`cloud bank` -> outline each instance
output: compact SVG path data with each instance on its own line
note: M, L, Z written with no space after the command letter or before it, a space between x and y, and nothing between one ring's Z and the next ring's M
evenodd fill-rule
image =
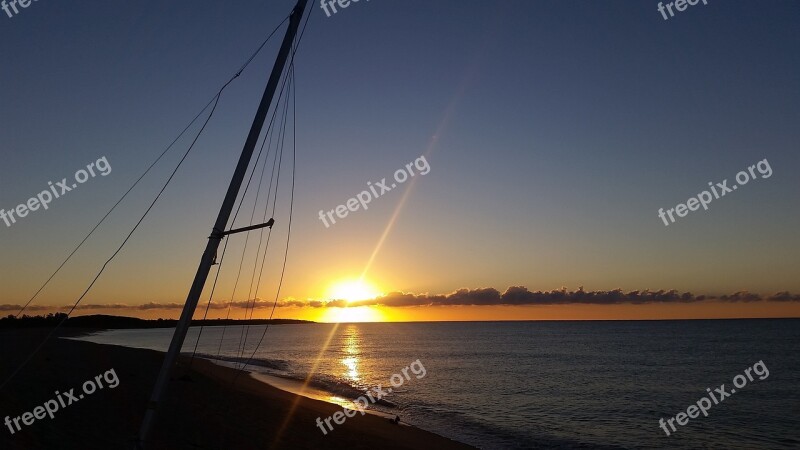
M216 302L207 306L212 310L221 310L229 308L242 309L250 308L259 309L269 309L275 307L306 307L319 308L373 306L396 307L445 306L516 306L539 305L616 305L625 304L636 305L666 303L686 304L710 301L733 303L778 302L800 302L800 294L792 294L787 291L782 291L768 296L742 291L726 295L695 295L689 292L681 292L674 290L635 290L626 292L621 289L605 291L585 291L582 287L574 291L570 291L565 288L548 291L531 291L523 286L511 286L502 293L494 288L460 289L448 294L435 295L394 292L372 299L350 302L343 300L304 300L287 299L276 302L260 299L228 303ZM116 303L79 305L77 310L179 310L183 308L183 303L149 303L134 305ZM69 310L71 306L60 307L44 305L32 305L25 309L30 312L61 310ZM22 305L0 304L0 311L10 311L15 313L21 309ZM206 308L207 304L199 304L198 309Z
M503 293L494 288L460 289L448 295L418 295L407 293L395 292L373 299L350 303L349 306L381 306L396 307L419 306L488 306L553 305L609 305L626 304L637 305L659 303L680 303L684 304L708 301L719 301L731 303L748 302L800 302L800 295L794 294L784 291L768 296L742 291L727 295L716 296L708 295L695 295L689 292L681 292L674 290L665 291L635 290L626 292L621 289L605 291L585 291L582 287L574 291L569 291L565 288L548 291L531 291L523 286L511 286Z

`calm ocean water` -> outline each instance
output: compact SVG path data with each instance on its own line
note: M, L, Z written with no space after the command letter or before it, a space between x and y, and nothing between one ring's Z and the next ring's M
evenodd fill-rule
M318 360L313 386L341 402L379 384L386 388L390 377L419 358L427 372L423 378L413 376L386 398L392 404L376 405L376 409L401 416L404 421L480 448L495 449L548 448L800 448L800 320L735 320L731 321L445 323L271 325L250 370L290 380L304 379ZM679 413L724 382L729 391L734 377L763 359L770 376L762 382L757 378L725 400L667 437L657 422ZM114 330L87 337L89 341L160 350L166 349L172 329L153 330ZM227 327L219 355L230 362L240 357L239 344L246 327ZM223 327L204 328L197 353L218 355ZM264 332L264 326L249 327L246 358ZM183 351L193 351L198 329L192 329ZM308 432L320 432L312 422Z

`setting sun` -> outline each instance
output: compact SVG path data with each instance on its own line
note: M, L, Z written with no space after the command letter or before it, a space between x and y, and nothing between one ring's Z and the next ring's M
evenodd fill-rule
M329 288L327 297L331 300L345 300L349 302L374 298L382 294L371 284L363 280L346 280L335 283Z

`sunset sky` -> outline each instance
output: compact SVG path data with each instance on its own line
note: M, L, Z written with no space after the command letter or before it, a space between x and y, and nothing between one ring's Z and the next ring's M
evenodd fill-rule
M377 1L355 3L327 18L316 1L296 61L297 172L292 231L286 272L275 317L330 321L626 319L800 316L800 202L800 126L800 2L702 2L666 22L651 1ZM42 0L11 18L0 12L0 41L3 45L0 90L0 207L8 211L104 155L112 169L8 227L0 220L0 315L15 314L86 234L293 8L294 0L215 2L204 0L145 3L116 0L71 3ZM114 314L153 318L178 316L249 128L284 29L224 93L213 119L160 201L87 296L77 314ZM151 202L191 141L183 138L32 304L31 315L74 303ZM273 302L285 249L291 165L284 165L275 224L254 317L268 317ZM666 226L657 214L728 178L766 158L773 172ZM431 172L417 176L328 228L317 217L424 155ZM246 236L232 235L209 317L225 317ZM233 303L247 302L252 276L254 231ZM197 312L201 316L217 269L213 269ZM231 317L243 317L245 310L235 305ZM249 211L234 226L249 225ZM355 302L325 303L338 297Z

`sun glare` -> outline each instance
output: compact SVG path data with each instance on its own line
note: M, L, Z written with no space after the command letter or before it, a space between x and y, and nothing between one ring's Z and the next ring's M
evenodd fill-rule
M328 300L343 300L347 302L347 306L339 306L327 308L322 317L322 321L326 322L341 323L364 322L379 322L383 320L382 314L373 308L368 306L356 306L353 302L375 298L383 295L376 287L367 281L356 279L349 279L334 283L329 288L326 296Z
M362 280L348 280L335 283L328 289L328 299L333 300L345 300L349 302L374 298L380 296L381 294L376 288L369 283Z

